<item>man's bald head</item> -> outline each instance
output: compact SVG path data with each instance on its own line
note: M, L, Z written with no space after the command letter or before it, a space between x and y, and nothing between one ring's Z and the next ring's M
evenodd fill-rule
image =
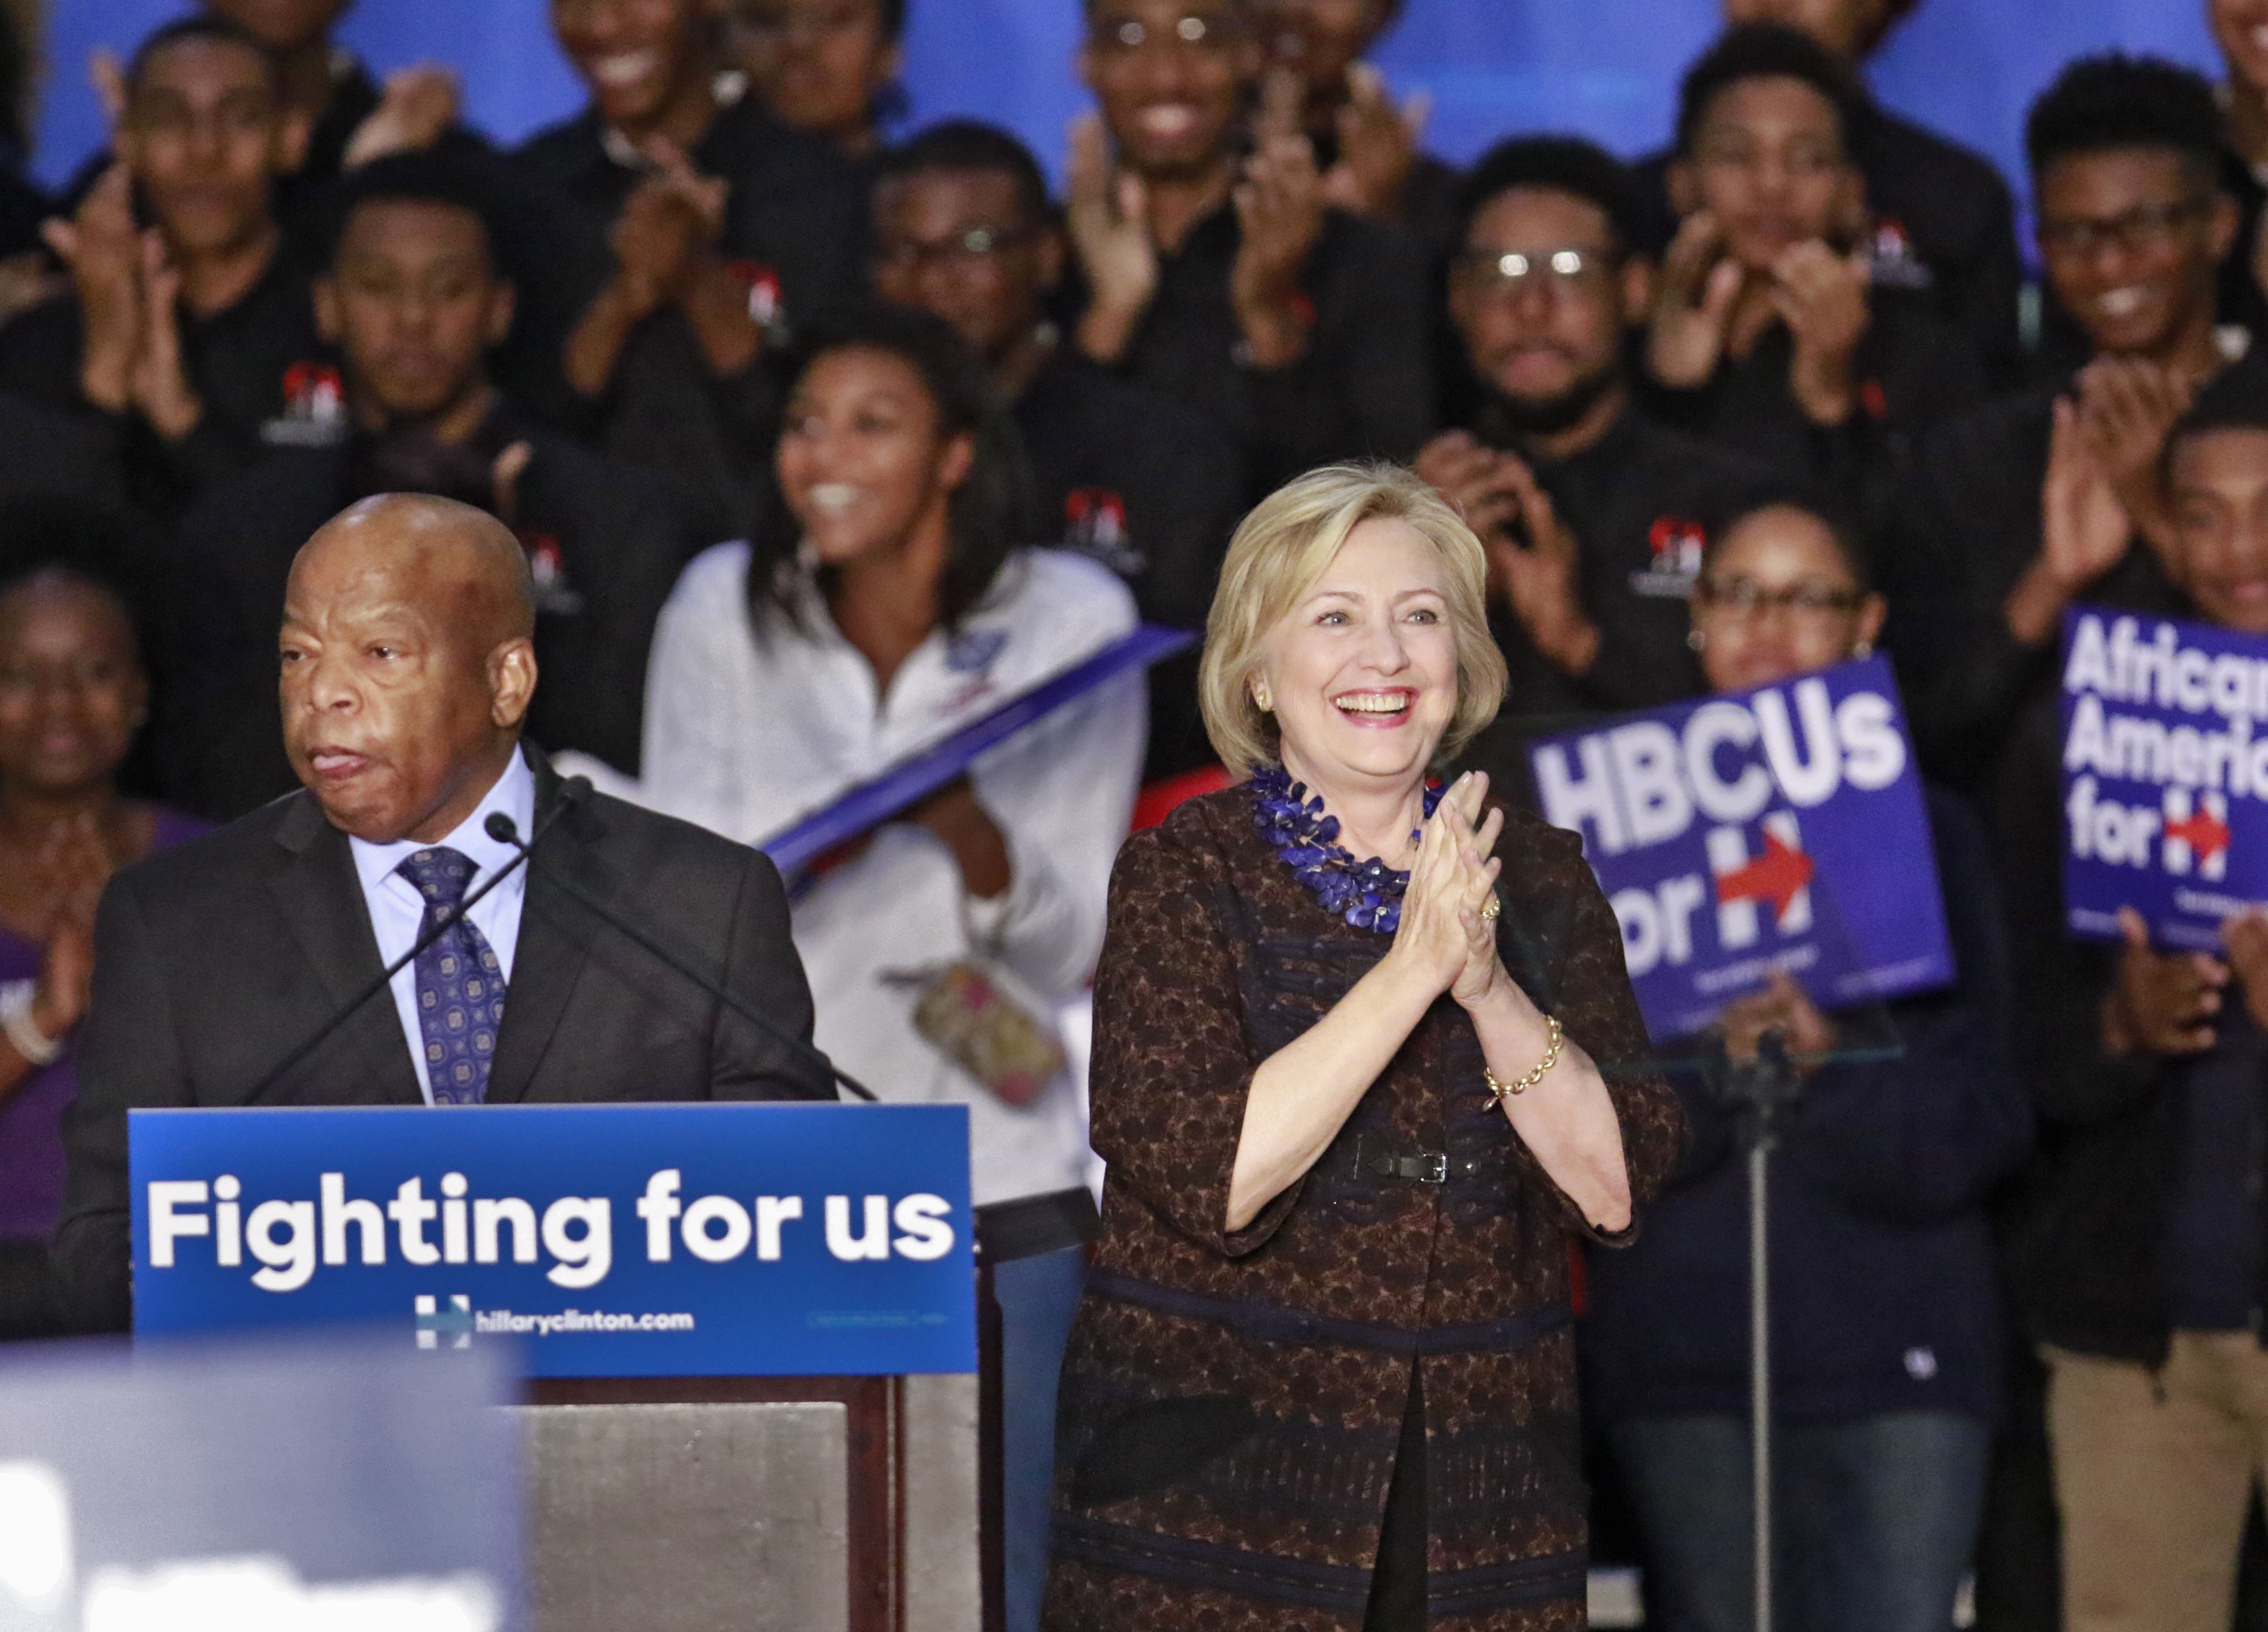
M533 584L523 550L511 532L487 512L444 497L394 493L361 501L324 526L302 548L290 574L281 651L281 690L287 749L300 781L318 796L334 825L366 840L438 842L471 813L510 759L535 684Z
M318 530L301 549L299 561L319 551L350 550L358 562L382 570L396 563L451 601L456 611L475 621L468 632L490 643L533 636L535 615L534 584L525 551L513 533L492 515L474 506L435 495L397 493L378 495L356 503Z

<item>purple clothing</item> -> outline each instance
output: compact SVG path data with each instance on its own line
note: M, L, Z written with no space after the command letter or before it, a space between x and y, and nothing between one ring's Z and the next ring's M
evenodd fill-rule
M32 1076L0 1104L0 1239L46 1240L55 1230L63 1195L66 1163L61 1129L63 1112L77 1094L74 1054L68 1048L61 1058ZM37 977L44 948L40 945L0 927L0 982ZM152 851L170 849L209 830L209 823L161 806L157 811Z

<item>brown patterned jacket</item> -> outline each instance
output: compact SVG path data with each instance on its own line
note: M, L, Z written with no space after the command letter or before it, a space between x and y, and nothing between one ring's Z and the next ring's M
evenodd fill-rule
M1196 798L1126 845L1113 872L1108 936L1096 984L1092 1141L1108 1165L1102 1236L1063 1371L1048 1632L1352 1632L1362 1621L1413 1365L1424 1367L1431 1611L1436 1623L1491 1630L1581 1625L1587 1492L1580 1473L1568 1289L1570 1236L1596 1237L1486 1099L1477 1036L1452 1000L1438 1000L1314 1167L1239 1232L1223 1228L1247 1091L1256 1067L1317 1021L1391 944L1327 915L1256 830L1248 787ZM1624 974L1617 924L1571 835L1507 810L1498 940L1509 972L1606 1070L1638 1207L1654 1195L1679 1158L1686 1132L1675 1093L1646 1068L1647 1040Z

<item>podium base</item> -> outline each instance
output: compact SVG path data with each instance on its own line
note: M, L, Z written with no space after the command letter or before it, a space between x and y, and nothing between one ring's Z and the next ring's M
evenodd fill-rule
M979 1632L977 1379L953 1375L894 1378L721 1378L532 1380L520 1412L526 1449L530 1521L528 1581L534 1632Z

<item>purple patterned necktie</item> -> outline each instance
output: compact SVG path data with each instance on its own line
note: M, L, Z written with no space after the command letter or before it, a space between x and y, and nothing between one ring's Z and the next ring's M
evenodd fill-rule
M506 987L497 955L469 917L460 920L414 959L414 976L427 1074L434 1105L482 1103L504 1012ZM419 932L420 940L462 900L476 868L468 857L451 848L435 847L416 850L395 869L421 892L427 901Z

